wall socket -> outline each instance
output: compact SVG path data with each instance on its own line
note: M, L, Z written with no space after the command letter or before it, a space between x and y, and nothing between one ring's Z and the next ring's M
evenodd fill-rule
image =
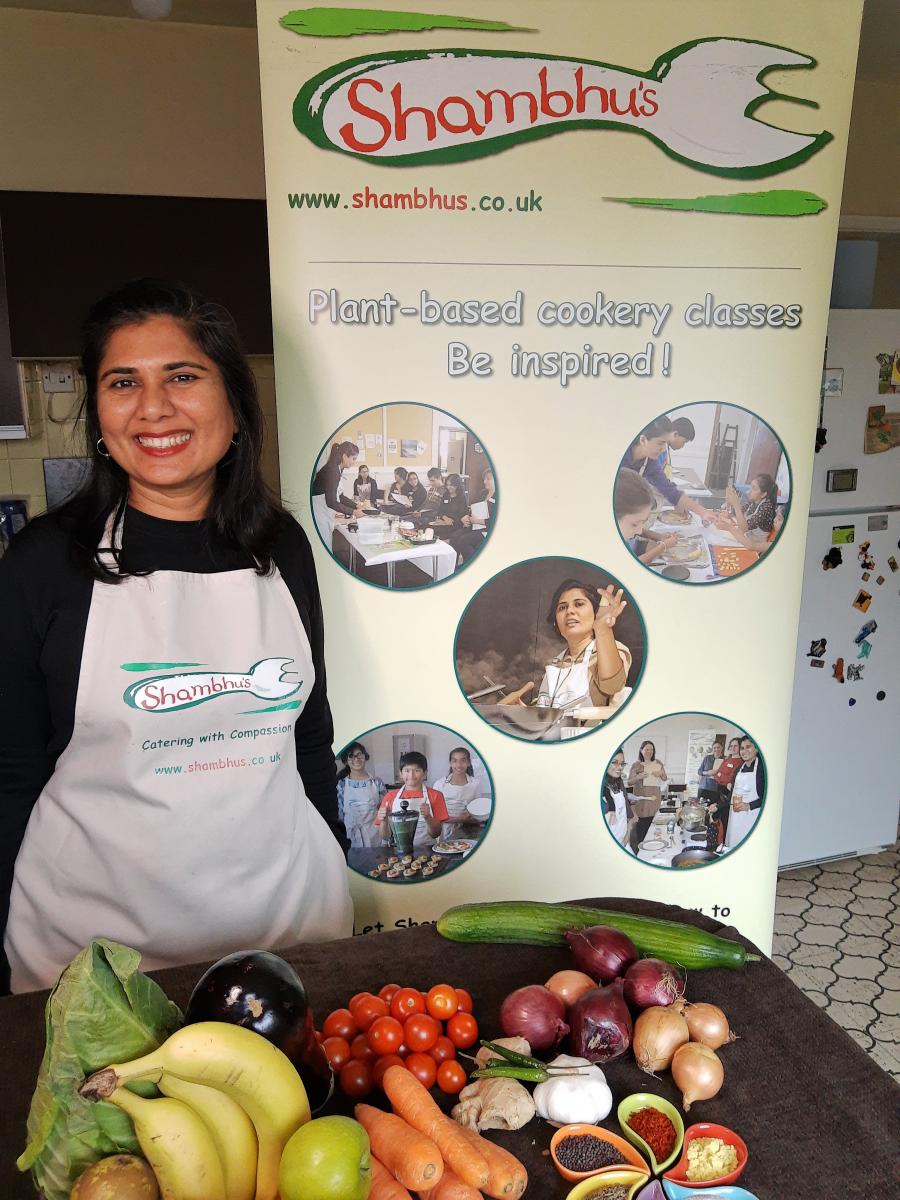
M75 371L72 363L59 363L57 364L44 364L42 368L42 385L45 392L50 393L75 393Z

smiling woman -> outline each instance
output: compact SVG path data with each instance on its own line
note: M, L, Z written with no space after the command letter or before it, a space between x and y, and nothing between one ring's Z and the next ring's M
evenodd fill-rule
M87 386L83 409L93 468L79 495L19 533L0 563L0 916L14 992L48 986L83 945L99 935L140 949L145 969L218 956L246 945L272 947L349 935L352 923L324 677L322 612L309 542L297 524L268 494L258 469L263 427L253 380L227 312L179 286L143 279L102 299L88 317L82 361ZM206 744L252 737L252 750L239 758Z

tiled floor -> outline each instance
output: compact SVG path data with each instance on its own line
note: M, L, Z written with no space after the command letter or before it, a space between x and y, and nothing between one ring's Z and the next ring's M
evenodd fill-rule
M851 1034L876 1062L900 1081L900 841L891 851L791 870L778 877L773 958L792 980Z

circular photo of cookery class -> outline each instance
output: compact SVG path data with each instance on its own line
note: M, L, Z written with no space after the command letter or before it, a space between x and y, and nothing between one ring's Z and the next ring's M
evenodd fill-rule
M338 807L350 841L348 864L356 873L380 882L402 884L425 882L460 867L479 847L488 831L493 814L494 792L490 771L473 745L449 728L429 722L402 721L371 728L343 748L338 757Z
M771 552L780 535L791 501L791 472L787 455L777 433L761 418L745 408L713 402L697 402L661 414L637 432L621 459L614 485L614 514L619 533L636 559L661 577L689 584L721 583L752 568Z
M646 653L646 634L642 618L633 598L612 574L593 564L576 558L549 556L522 561L493 576L471 599L458 625L455 643L455 666L460 687L477 714L491 726L519 740L541 743L559 742L590 733L615 716L628 701L642 676Z
M667 869L689 869L714 864L740 846L753 831L765 805L766 768L755 739L742 727L722 717L702 712L681 712L661 717L642 726L623 741L608 763L601 786L602 813L608 831L624 851L649 865Z
M311 508L316 529L328 552L349 573L373 585L389 589L419 589L445 581L467 565L479 553L489 536L497 513L498 492L492 463L476 434L454 416L427 405L406 402L374 406L351 417L331 435L315 463L311 485Z

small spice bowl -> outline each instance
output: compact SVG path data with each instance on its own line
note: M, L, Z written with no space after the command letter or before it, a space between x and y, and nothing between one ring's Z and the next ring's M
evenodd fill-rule
M685 1132L682 1118L678 1111L670 1102L652 1093L635 1093L622 1100L617 1108L617 1119L626 1138L637 1147L650 1163L653 1174L659 1174L675 1163L681 1151ZM675 1138L672 1151L664 1161L658 1162L650 1147L645 1141L628 1123L630 1118L637 1112L646 1107L655 1108L671 1121L675 1131Z
M633 1146L616 1134L600 1127L584 1123L572 1123L561 1127L553 1135L550 1145L551 1158L558 1172L569 1182L577 1182L589 1179L594 1179L609 1172L620 1172L624 1170L639 1172L644 1180L649 1176L649 1168ZM594 1170L578 1172L564 1166L560 1161L557 1153L559 1145L566 1137L590 1136L610 1145L626 1159L625 1163L608 1165Z
M601 1198L604 1192L615 1187L627 1187L629 1200L633 1200L648 1178L646 1172L639 1172L635 1169L623 1167L605 1168L599 1173L578 1183L567 1195L566 1200L585 1200L600 1191Z
M745 1143L736 1133L724 1126L706 1122L702 1122L691 1126L685 1131L681 1157L676 1165L665 1174L665 1179L696 1189L707 1189L735 1183L745 1169L748 1159L748 1149ZM688 1150L690 1143L698 1138L718 1138L735 1149L737 1156L737 1167L731 1172L715 1179L702 1181L692 1181L687 1178L688 1162Z
M697 1197L704 1197L708 1200L758 1200L757 1196L741 1187L729 1185L727 1186L715 1185L715 1191L708 1193L700 1190L699 1185L686 1186L664 1179L663 1184L666 1200L697 1200ZM642 1200L640 1193L636 1200Z

